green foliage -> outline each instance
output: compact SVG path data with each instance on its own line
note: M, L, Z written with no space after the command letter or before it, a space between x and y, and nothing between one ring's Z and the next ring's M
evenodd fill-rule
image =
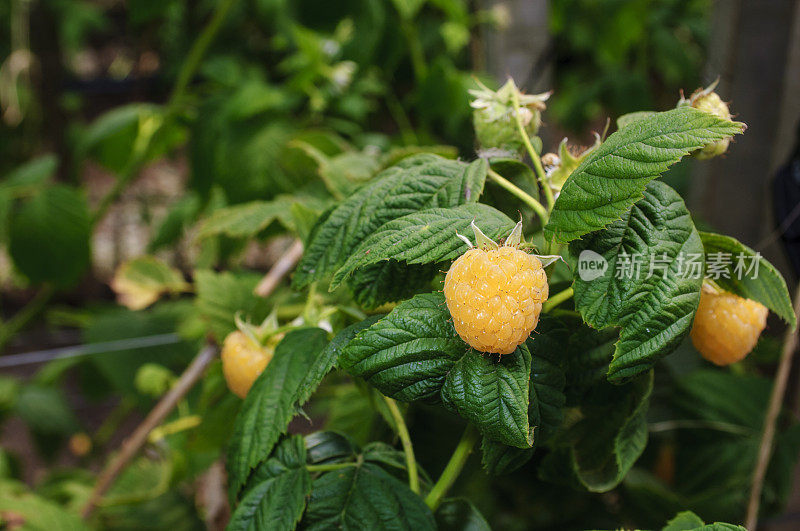
M622 217L627 210L641 198L647 183L656 178L670 166L694 150L713 142L743 132L744 124L721 119L713 115L687 107L683 107L655 114L646 121L640 120L614 133L584 160L565 182L545 231L547 237L562 242L568 242L606 226Z
M260 465L255 471L250 481L250 486L232 516L228 527L232 530L267 529L293 529L304 512L307 497L311 491L311 478L305 467L306 461L306 449L302 436L292 436L287 438L278 445L272 456Z
M210 271L196 271L195 275L196 303L198 312L218 341L222 342L227 335L236 329L235 322L235 315L240 312L242 317L254 323L259 323L268 315L270 306L263 298L256 296L253 292L260 278L257 274L243 273L238 274L230 272L217 273Z
M662 182L648 184L643 198L624 214L620 220L570 246L570 252L577 258L581 252L592 251L604 257L609 266L602 277L585 281L577 274L574 282L576 306L588 324L596 328L616 325L623 327L609 369L609 380L620 381L649 369L656 360L672 351L689 330L699 301L702 279L698 270L694 277L681 269L691 256L702 258L703 247L689 213L679 195ZM662 260L660 267L653 268L654 261L636 266L637 255L640 260Z
M715 282L721 287L742 297L758 301L777 314L790 326L796 326L797 317L794 312L786 283L775 267L753 250L728 236L704 232L699 232L707 256L722 253L731 257L731 262L717 261L722 270L715 274Z
M16 267L33 283L51 282L59 286L68 287L75 284L87 269L90 259L90 222L87 204L81 192L74 188L64 185L57 185L47 188L21 203L9 225L9 251Z
M297 408L305 403L336 361L334 348L326 348L327 336L323 330L314 327L292 331L280 342L270 363L253 385L244 402L242 410L237 418L230 444L228 465L230 490L233 495L237 494L247 482L251 472L269 457L280 435L284 433Z

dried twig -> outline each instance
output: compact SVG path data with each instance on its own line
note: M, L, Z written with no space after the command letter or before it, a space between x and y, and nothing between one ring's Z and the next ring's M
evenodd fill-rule
M149 433L161 423L200 378L206 367L216 356L216 347L206 346L195 358L168 393L164 396L133 433L123 444L119 454L112 460L101 474L87 503L82 512L83 518L88 518L101 498L110 487L115 479L146 442ZM256 289L258 294L265 297L270 295L282 280L294 267L302 255L303 245L298 239L278 260L269 271Z
M269 296L288 273L292 271L302 256L303 252L303 243L299 240L295 240L287 250L277 261L266 274L255 288L254 293L259 296L264 297Z
M763 485L771 456L776 427L777 418L782 406L793 355L798 347L798 333L795 327L790 327L786 332L784 339L782 352L764 423L756 466L753 472L750 495L745 522L745 527L752 531L756 529ZM794 305L795 314L800 313L800 284L795 292Z
M217 351L216 347L210 345L203 348L194 359L171 389L164 396L136 429L131 436L124 441L119 452L106 467L100 475L89 499L82 511L83 518L88 518L100 500L120 473L137 453L145 443L150 432L162 422L201 377L209 363L216 357Z

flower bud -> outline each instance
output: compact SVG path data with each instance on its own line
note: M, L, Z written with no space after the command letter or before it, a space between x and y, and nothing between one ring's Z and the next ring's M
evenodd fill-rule
M697 89L688 99L683 97L679 101L677 106L691 106L697 109L714 115L727 120L731 120L731 114L728 106L714 90L719 82L719 78L710 85L704 89ZM730 138L726 138L707 145L693 153L695 157L702 160L709 159L724 154L728 149L730 142Z
M541 124L541 111L545 109L545 102L551 93L532 95L522 94L510 78L498 91L492 91L478 81L480 89L470 90L470 94L475 98L471 104L473 111L473 122L478 143L481 150L497 152L507 156L520 157L524 151L524 143L517 127L517 115L528 137L536 135ZM519 105L515 106L515 98Z

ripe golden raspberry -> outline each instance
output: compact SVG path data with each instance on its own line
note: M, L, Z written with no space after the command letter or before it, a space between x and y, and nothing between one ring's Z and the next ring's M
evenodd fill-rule
M758 302L740 297L731 293L704 286L690 336L695 347L705 359L719 366L729 365L743 359L752 351L766 325L768 309Z
M504 246L485 249L475 248L469 250L455 261L446 275L444 286L444 294L456 331L463 340L478 351L509 355L520 344L526 340L537 324L543 302L548 298L548 282L542 263L538 258L516 248L513 239L514 233L521 234L520 224ZM476 236L480 242L482 236L476 228ZM516 243L520 240L517 234Z
M267 346L262 346L242 332L237 330L231 333L225 338L221 354L223 373L229 389L240 398L245 398L250 388L272 358L274 353L274 343L270 342Z

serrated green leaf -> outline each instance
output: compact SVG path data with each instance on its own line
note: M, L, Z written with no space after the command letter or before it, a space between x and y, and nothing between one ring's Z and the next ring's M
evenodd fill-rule
M392 260L388 260L359 269L348 280L347 284L353 295L354 300L362 307L366 309L374 309L386 303L395 302L405 299L422 292L430 292L432 280L436 275L440 268L439 264L421 264L411 265Z
M435 402L440 400L472 422L489 437L511 445L529 447L528 402L528 383L530 376L530 355L525 346L495 362L490 356L473 351L457 336L441 292L418 295L398 305L391 313L357 335L344 349L340 357L340 366L352 374L362 378L387 396L404 401L421 400Z
M615 487L625 476L645 448L648 436L646 416L653 385L653 375L651 371L624 386L616 386L605 383L594 390L581 410L583 414L582 419L570 429L567 437L571 440L570 449L573 470L581 483L589 490L595 492L605 492Z
M260 280L260 276L252 273L217 272L200 270L196 272L194 277L197 296L195 302L201 317L207 324L214 337L221 343L228 334L236 329L235 315L241 312L241 317L255 323L261 323L271 310L271 306L266 299L255 295L253 291Z
M396 399L409 402L419 400L440 401L439 393L447 374L454 365L468 351L468 346L457 336L445 304L444 296L439 293L420 294L401 303L389 314L356 336L343 351L340 357L340 366L355 376L361 377L384 394Z
M621 116L616 121L618 129L621 129L631 124L640 120L644 120L652 117L657 112L651 111L638 111L636 112L628 113Z
M304 528L312 531L333 528L345 530L382 529L398 529L431 530L436 529L433 515L422 499L411 491L406 484L389 474L376 464L369 462L364 462L339 470L325 473L314 480L306 514L302 523Z
M159 299L163 294L170 293L174 294L184 292L190 286L185 281L181 273L153 256L142 256L126 262L119 266L111 282L111 286L117 295L119 303L133 310L140 310L150 305Z
M589 155L571 175L562 189L545 230L545 238L562 242L568 242L600 229L621 218L630 207L641 198L647 184L684 156L708 144L742 132L744 124L728 121L690 107L681 107L633 122L614 133L596 150Z
M305 443L307 454L307 460L309 464L324 464L335 463L354 460L360 451L358 445L351 440L348 435L332 431L321 431L310 434L305 437Z
M707 232L700 232L699 234L704 246L707 262L711 261L708 256L717 253L722 253L730 258L730 263L720 260L715 268L719 272L711 277L722 288L745 298L756 300L778 315L790 326L796 326L797 320L785 280L775 267L753 250L731 237ZM756 265L757 271L748 272L750 265ZM739 270L741 258L742 264Z
M491 531L491 528L483 516L469 500L461 498L444 499L436 511L435 516L437 526L440 531Z
M519 448L530 448L533 443L533 434L530 428L528 417L529 392L531 365L531 357L527 346L523 343L513 353L501 356L498 361L492 356L470 349L449 371L441 390L441 394L444 405L478 427L485 437L507 445Z
M302 436L290 436L280 443L271 457L257 468L250 482L250 487L232 515L227 530L240 531L267 529L294 529L299 521L305 508L306 498L311 490L311 479L306 467L306 451Z
M487 472L494 475L507 474L522 466L533 456L534 450L547 441L558 430L563 418L565 375L563 365L565 349L569 336L569 328L562 320L543 315L537 329L526 342L531 355L530 395L528 412L529 422L533 430L533 448L515 448L484 438L482 442L482 463Z
M684 511L679 513L669 521L662 531L691 531L703 526L705 522L698 516L690 511Z
M228 464L230 485L232 494L237 494L248 479L252 470L267 459L279 437L284 432L299 406L304 404L336 361L335 350L325 348L328 334L317 327L290 331L278 345L273 358L251 388L237 417L230 444Z
M509 234L516 223L504 214L489 206L481 204L465 204L450 209L438 208L425 210L400 217L384 224L359 244L345 263L334 275L331 281L330 290L334 290L355 271L363 267L392 259L410 264L433 264L453 260L469 249L456 233L466 234L473 220L489 238L495 239Z
M609 328L602 330L595 330L586 325L582 324L577 329L573 330L568 342L565 358L566 364L566 384L565 388L568 405L577 405L589 389L605 380L609 364L613 357L615 345L619 338L619 331L615 328Z
M55 185L44 190L23 202L11 217L9 228L9 252L16 267L33 283L52 282L64 288L77 282L90 264L90 217L86 200L83 194L75 188L64 185Z
M312 232L306 250L293 279L295 287L300 288L340 268L358 244L382 225L396 218L422 210L439 207L446 208L477 201L483 188L487 169L486 162L480 159L470 164L445 159L431 155L419 155L405 159L401 163L382 172L372 181L361 188L322 219Z
M247 203L239 204L214 211L211 216L202 223L198 232L198 239L223 234L235 238L252 236L264 229L281 215L288 215L290 206L286 201L255 201Z
M618 382L648 370L656 360L670 353L689 331L699 302L702 276L690 274L683 270L691 257L702 261L702 243L688 211L679 195L663 182L652 182L647 185L643 198L619 219L606 228L572 244L569 252L580 260L581 253L598 253L609 265L599 278L583 280L579 269L575 271L575 304L587 323L596 328L603 328L614 325L623 327L608 372L608 379ZM641 270L623 268L637 261L637 255Z

